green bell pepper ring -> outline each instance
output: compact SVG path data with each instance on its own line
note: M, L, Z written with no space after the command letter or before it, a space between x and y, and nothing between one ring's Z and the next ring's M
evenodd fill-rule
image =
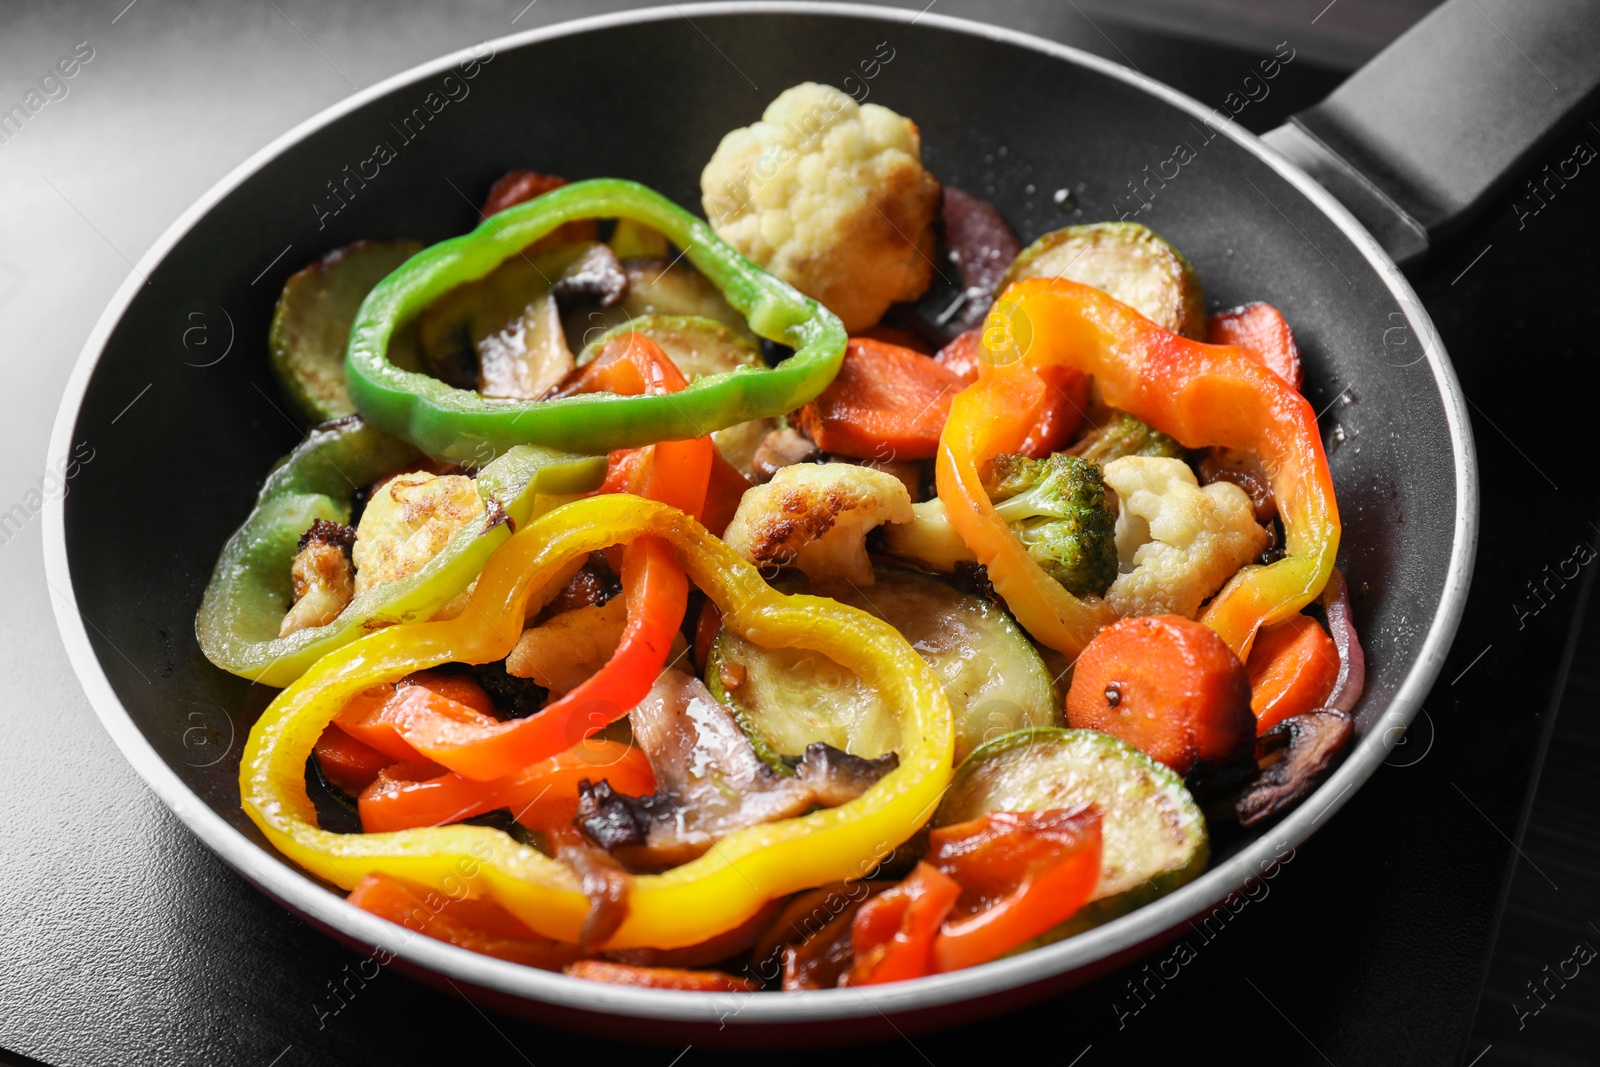
M379 283L364 302L352 328L346 367L349 391L358 411L373 425L408 440L431 456L459 461L529 443L598 453L696 437L753 419L778 416L815 398L837 374L847 337L840 321L827 309L761 269L721 239L709 225L643 185L615 178L572 183L490 217L472 232L429 247ZM395 366L386 355L396 332L448 289L479 279L564 222L591 217L616 217L638 221L666 235L747 319L756 335L794 347L796 354L773 369L747 368L700 378L678 393L621 397L597 392L543 401L495 400Z
M486 529L474 522L456 533L426 566L403 580L372 587L354 598L332 623L277 636L291 598L291 568L299 537L316 518L348 523L356 490L389 473L426 462L420 451L354 416L318 427L269 474L252 512L225 545L205 592L196 622L197 639L206 657L221 669L274 687L287 686L324 655L383 625L426 619L469 586L494 550L534 514L537 495L587 492L599 486L605 474L606 456L582 456L529 446L514 448L479 471L474 483L487 506Z

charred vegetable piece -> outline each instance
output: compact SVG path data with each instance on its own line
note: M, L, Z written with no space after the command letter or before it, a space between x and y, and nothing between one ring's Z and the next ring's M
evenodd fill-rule
M1242 825L1250 826L1283 812L1312 791L1348 744L1353 734L1352 720L1346 713L1330 708L1321 708L1283 721L1259 738L1257 744L1258 777L1248 786L1235 804L1235 811Z
M956 761L987 739L1025 727L1054 725L1059 715L1060 697L1036 650L1008 615L992 601L961 593L937 578L898 568L878 568L877 582L864 591L851 591L838 599L886 620L900 631L932 668L942 683L956 721ZM895 750L902 744L894 717L856 676L825 656L802 649L765 649L724 629L712 645L706 673L711 692L730 707L763 758L775 766L817 741L869 759Z
M1182 616L1167 615L1124 619L1101 631L1079 656L1065 707L1071 727L1096 730L1121 738L1181 775L1230 763L1249 753L1257 727L1250 709L1250 679L1243 665L1214 631Z
M273 370L292 405L303 418L313 424L350 415L355 409L345 385L345 357L350 331L361 303L376 284L424 247L418 242L405 240L388 242L362 241L336 250L291 276L285 285L275 309L268 340Z
M1277 516L1276 500L1272 491L1270 478L1258 457L1250 453L1232 449L1216 447L1203 451L1198 466L1199 479L1203 486L1219 481L1227 481L1238 486L1250 497L1256 522L1264 524L1269 523Z
M1089 803L1100 811L1103 848L1100 876L1088 905L1070 919L1028 946L1057 940L1116 917L1195 878L1204 867L1210 850L1204 816L1178 776L1126 743L1108 735L1085 730L1045 729L1023 730L994 740L972 753L959 768L931 824L935 828L968 821L989 812L1067 809Z
M299 540L297 552L291 566L294 603L280 626L279 637L284 637L301 629L325 625L334 620L354 596L355 584L350 552L356 536L355 529L335 522L317 518Z
M1256 302L1213 314L1207 322L1206 342L1212 344L1236 345L1257 358L1263 365L1276 373L1298 391L1302 388L1304 376L1297 345L1288 324L1277 310L1265 302Z
M946 185L941 204L941 219L944 243L949 259L957 269L967 300L949 324L960 330L981 325L993 299L1003 284L1009 267L1021 250L1021 243L994 205L961 189Z
M574 360L565 340L555 293L547 292L536 298L524 308L522 315L483 339L478 346L479 371L477 388L484 396L523 399L536 399L543 396L559 383L573 369Z
M835 807L859 795L897 765L893 753L870 761L818 744L809 746L791 776L780 774L759 759L731 715L696 677L668 669L630 716L635 742L647 753L659 787L653 796L635 799L619 794L603 782L579 793L578 823L590 838L628 863L652 868L681 864L705 852L720 837L741 828L798 815L816 806Z
M1173 247L1142 224L1129 222L1103 222L1063 228L1039 238L1020 253L1005 274L1004 285L1032 277L1061 277L1102 290L1165 328L1196 340L1206 337L1205 299L1199 278L1186 259Z

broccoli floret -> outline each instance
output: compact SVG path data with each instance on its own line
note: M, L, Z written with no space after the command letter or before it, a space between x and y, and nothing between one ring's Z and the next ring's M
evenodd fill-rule
M1107 501L1099 465L1065 453L1057 453L1039 461L1018 455L1003 455L995 458L983 483L998 513L1018 536L1036 563L1074 595L1102 595L1118 574L1118 559L1114 539L1115 521Z
M1061 452L1039 461L1016 455L996 457L984 486L1001 517L1025 545L1030 556L1054 579L1075 595L1102 595L1119 573L1114 535L1115 521L1108 504L1098 465ZM949 522L942 502L935 500L913 506L914 521L883 528L883 547L887 553L939 572L954 572L958 563L976 560Z
M1118 412L1102 426L1089 432L1070 450L1073 455L1100 465L1125 456L1136 456L1170 458L1182 458L1186 451L1180 443L1125 412Z

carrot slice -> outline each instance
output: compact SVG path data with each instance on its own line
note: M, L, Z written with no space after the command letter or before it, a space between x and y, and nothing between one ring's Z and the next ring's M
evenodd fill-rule
M320 769L329 782L349 796L357 796L385 769L396 761L391 757L354 738L339 727L337 723L330 723L317 742L314 751Z
M1069 725L1115 735L1183 776L1201 765L1220 765L1251 751L1258 724L1250 710L1250 680L1244 666L1215 631L1179 615L1126 618L1100 631L1085 648L1076 665L1066 707Z
M1261 364L1279 375L1298 391L1303 385L1303 370L1297 347L1288 323L1275 308L1263 302L1256 302L1212 315L1207 322L1207 343L1233 345L1256 357Z
M352 904L413 931L473 951L547 970L559 970L580 954L579 947L542 937L493 901L454 897L386 874L372 873L363 878L347 897Z
M859 337L849 342L839 373L822 394L790 415L790 422L825 451L866 459L925 459L934 457L953 396L963 387L959 378L935 360L905 348Z
M1257 635L1246 664L1251 686L1251 708L1257 719L1257 733L1264 733L1283 720L1325 706L1337 679L1340 663L1338 650L1332 639L1312 617L1300 615L1261 630Z
M753 979L739 977L718 971L660 967L645 967L599 960L580 960L566 966L566 975L587 980L639 988L666 989L699 992L753 992L760 989L760 984Z

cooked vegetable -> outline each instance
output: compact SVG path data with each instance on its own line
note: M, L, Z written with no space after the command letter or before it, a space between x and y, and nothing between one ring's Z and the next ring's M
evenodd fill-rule
M1247 665L1251 690L1251 707L1257 719L1257 731L1264 733L1285 719L1325 706L1339 675L1340 659L1335 643L1314 619L1302 614L1261 630L1252 648Z
M1105 483L1117 494L1120 507L1116 522L1116 549L1122 570L1105 595L1120 615L1179 615L1193 619L1202 603L1259 554L1269 541L1268 532L1255 522L1253 505L1244 491L1226 481L1200 487L1191 468L1180 460L1148 457L1124 457L1106 464Z
M1198 276L1181 253L1142 224L1129 222L1103 222L1062 228L1040 237L1019 254L1008 270L1001 288L1026 278L1062 278L1099 289L1132 308L1165 329L1196 340L1206 337L1205 297Z
M989 738L1025 727L1054 725L1059 719L1061 699L1036 650L1006 613L992 601L959 592L939 579L905 570L879 567L876 582L869 590L847 590L838 600L883 619L896 628L930 665L943 686L955 723L954 759L958 761ZM877 757L902 747L896 716L857 675L820 653L797 649L764 648L724 628L712 644L705 675L712 693L730 708L763 757L776 767L817 741L865 758Z
M580 784L600 777L616 794L646 795L656 787L650 767L640 750L616 742L593 740L500 779L480 781L424 764L400 763L385 768L359 794L359 813L366 833L444 825L503 809L532 829L543 830L547 825L568 821L576 807Z
M1326 700L1327 706L1348 713L1353 711L1364 690L1365 676L1365 656L1356 631L1346 582L1341 572L1335 568L1320 598L1331 635L1339 653L1340 665L1335 684Z
M587 365L614 336L629 331L648 337L660 347L689 381L712 375L765 366L760 351L742 334L712 319L699 316L643 314L607 332L589 344L579 358L579 365ZM714 431L711 436L719 452L746 477L752 474L755 455L763 440L779 427L776 418L761 418Z
M588 606L561 613L534 627L525 630L506 660L507 672L515 677L530 679L558 696L576 688L613 657L624 635L628 618L628 606L621 596L597 606Z
M1182 458L1186 450L1176 441L1124 412L1115 412L1104 424L1089 431L1069 451L1074 455L1102 466L1116 459L1128 456Z
M1084 730L1032 729L997 738L971 754L959 768L932 823L935 828L965 822L990 812L1066 809L1089 803L1100 812L1103 846L1100 876L1087 906L1042 939L1056 940L1116 917L1191 880L1203 869L1209 850L1204 817L1178 776L1126 743L1107 735Z
M793 428L786 427L770 433L763 439L752 459L752 479L757 485L767 483L781 468L820 459L821 452L813 441Z
M1114 538L1115 524L1097 466L1061 452L1039 461L1016 455L997 456L982 484L995 512L1024 546L1030 558L1053 579L1076 596L1101 596L1117 575L1117 549ZM887 553L937 571L952 572L960 563L978 560L949 521L941 499L913 506L913 521L884 530L883 543Z
M491 662L504 658L520 632L529 599L559 576L568 562L611 545L651 537L666 546L694 583L718 604L731 628L775 646L803 643L856 671L902 715L899 766L852 802L836 808L733 832L703 856L663 876L634 876L627 917L602 948L692 945L746 921L771 898L869 870L890 842L905 841L928 815L948 780L953 739L948 705L931 670L890 626L850 607L775 593L755 570L675 508L629 495L613 494L572 502L522 527L483 569L468 609L449 621L387 627L329 655L274 700L253 726L242 757L240 788L245 811L279 851L317 876L348 887L372 871L396 873L433 888L466 879L475 894L498 902L539 934L576 943L591 903L562 865L489 827L464 825L372 835L341 835L318 829L305 784L305 761L325 727L354 695L446 661Z
M372 493L357 526L351 554L356 567L354 587L358 595L379 586L401 582L418 573L466 528L484 529L488 507L472 479L463 475L440 475L419 471L397 474L383 481Z
M546 970L560 970L579 954L579 947L543 938L502 908L489 901L434 892L433 888L386 874L376 873L364 877L347 897L352 904L413 931L473 951Z
M662 673L646 697L630 713L633 738L648 756L659 790L634 800L606 782L581 787L576 822L591 840L634 866L654 869L682 864L705 852L732 831L799 815L816 807L836 807L855 799L897 766L893 753L869 761L820 744L809 745L792 775L779 774L760 759L726 707L720 704L697 677L672 669Z
M855 914L851 928L853 963L838 984L845 986L858 986L905 980L929 975L935 968L934 947L945 917L963 891L961 885L932 865L923 861L904 881L867 901Z
M1269 525L1277 514L1277 504L1272 492L1270 477L1258 458L1252 454L1232 449L1218 447L1207 449L1201 454L1197 467L1200 485L1209 485L1222 480L1236 485L1248 495L1251 501L1256 522Z
M284 617L278 634L280 638L305 628L325 625L333 621L349 603L355 592L354 572L348 550L355 540L355 530L339 523L316 519L298 541L296 554L291 565L293 605Z
M1025 546L1029 554L1051 577L1076 595L1101 595L1116 576L1115 520L1110 512L1099 467L1061 452L1045 459L1035 461L1019 455L997 455L984 478L984 487L997 512Z
M1101 631L1079 656L1066 703L1066 719L1071 727L1098 731L1120 738L1181 775L1226 765L1251 752L1257 726L1250 709L1250 679L1244 667L1215 632L1182 616L1163 615L1143 618L1126 618Z
M672 255L669 244L664 236L657 231L633 220L624 218L617 221L608 243L619 260L642 259L668 260Z
M1212 344L1237 346L1260 361L1262 365L1275 372L1297 391L1302 388L1304 375L1298 349L1291 330L1281 314L1269 304L1258 301L1211 315L1207 322L1206 342Z
M1242 825L1250 826L1283 812L1314 789L1352 738L1353 724L1349 714L1333 708L1322 708L1281 721L1257 740L1256 752L1260 772L1235 803L1235 811Z
M841 326L830 313L747 261L703 223L656 193L634 183L610 179L573 183L490 217L471 233L442 242L416 256L372 291L352 328L347 368L352 399L372 425L400 434L437 459L478 460L522 443L561 442L563 447L600 451L692 438L751 419L776 416L803 404L822 390L838 368L846 340ZM760 336L795 347L796 354L772 370L700 378L681 395L579 395L545 401L490 400L423 374L402 370L388 359L389 346L400 327L452 289L490 274L503 263L523 261L517 253L565 221L594 216L628 217L656 228L685 250L685 256L719 287Z
M1264 566L1246 566L1209 602L1201 621L1218 631L1236 655L1247 656L1257 628L1291 617L1320 593L1332 570L1340 533L1337 504L1313 408L1281 379L1235 348L1202 345L1179 338L1097 290L1062 279L1028 279L1014 285L998 302L985 343L997 345L992 374L956 397L941 445L937 483L951 519L1014 614L1035 638L1069 655L1081 648L1103 616L1049 580L1005 529L982 492L977 469L992 456L1010 451L1021 434L1006 397L1041 395L1034 367L1062 364L1092 374L1107 404L1140 418L1189 447L1224 446L1256 453L1270 471L1285 535L1286 557Z
M195 625L200 647L213 665L267 685L285 686L325 654L380 626L428 618L469 586L493 551L535 512L537 495L580 492L599 485L604 461L530 446L516 448L482 470L473 482L486 508L482 522L459 529L427 563L404 579L363 589L333 622L278 637L291 594L291 568L299 536L316 519L348 523L356 488L423 459L414 449L353 417L317 428L266 479L251 513L225 546L204 595Z
M748 993L760 989L760 983L751 978L734 976L720 971L640 966L590 959L573 962L564 969L568 976L597 982L641 988L720 993Z
M949 261L955 266L965 299L945 325L953 333L980 326L995 296L1004 285L1008 269L1021 250L1020 241L993 204L954 186L946 185L941 199L940 218L943 242Z
M483 216L490 216L569 184L565 178L529 170L514 170L505 174L491 186L482 211ZM580 219L565 223L523 251L541 251L561 245L578 242L599 240L598 223L592 219Z
M550 316L556 309L551 287L583 263L585 254L603 247L593 241L553 245L536 251L514 254L477 278L465 278L419 309L414 330L423 366L437 379L464 390L487 390L498 398L517 398L532 385L570 369L572 357L562 334L550 332Z
M408 743L430 759L475 779L501 778L558 753L624 715L643 698L666 663L687 607L688 585L682 570L658 542L647 538L622 550L621 576L628 616L614 652L602 667L535 716L513 722L462 726L457 718L438 708L415 708L394 717L394 725ZM602 492L622 492L667 503L694 517L704 512L715 451L708 437L693 440L664 442L633 451L613 453ZM605 389L617 395L681 391L686 381L656 345L640 335L616 337L583 374L580 388Z
M424 247L418 242L403 240L387 242L363 241L335 250L289 277L277 303L268 337L272 367L290 403L312 425L352 414L355 410L345 383L345 356L351 327L366 296L383 279Z
M934 358L939 363L956 375L963 385L969 385L977 381L983 360L982 326L974 326L958 335L939 349Z
M940 200L940 183L922 167L920 137L915 123L877 104L861 105L837 89L808 82L786 90L768 105L759 123L726 134L700 177L704 210L720 236L756 262L830 308L852 333L873 325L893 302L916 299L927 287L934 267L935 237L932 225Z
M1091 805L1067 809L1021 812L991 812L966 822L943 826L930 832L927 861L960 884L963 891L946 918L932 949L935 971L950 971L991 961L1052 930L1075 914L1089 899L1099 880L1102 863L1101 816Z
M626 258L624 251L616 253L624 258L621 266L628 283L626 293L618 303L604 308L578 309L566 316L569 341L576 350L587 349L606 333L650 317L708 319L726 327L747 343L755 344L756 339L743 315L731 305L718 286L688 263L663 253L647 258Z
M393 758L353 738L335 723L331 723L324 731L314 749L315 758L323 776L335 787L350 796L357 796L374 781L382 770L395 762Z
M883 523L907 523L913 514L907 488L892 475L871 468L843 463L789 465L776 472L770 481L745 493L723 536L730 548L757 566L796 566L815 584L836 590L873 584L874 574L865 546L866 533Z
M864 459L909 460L933 458L953 395L963 387L958 378L935 360L905 348L869 339L851 339L838 375L819 396L790 415L790 423L826 451Z

